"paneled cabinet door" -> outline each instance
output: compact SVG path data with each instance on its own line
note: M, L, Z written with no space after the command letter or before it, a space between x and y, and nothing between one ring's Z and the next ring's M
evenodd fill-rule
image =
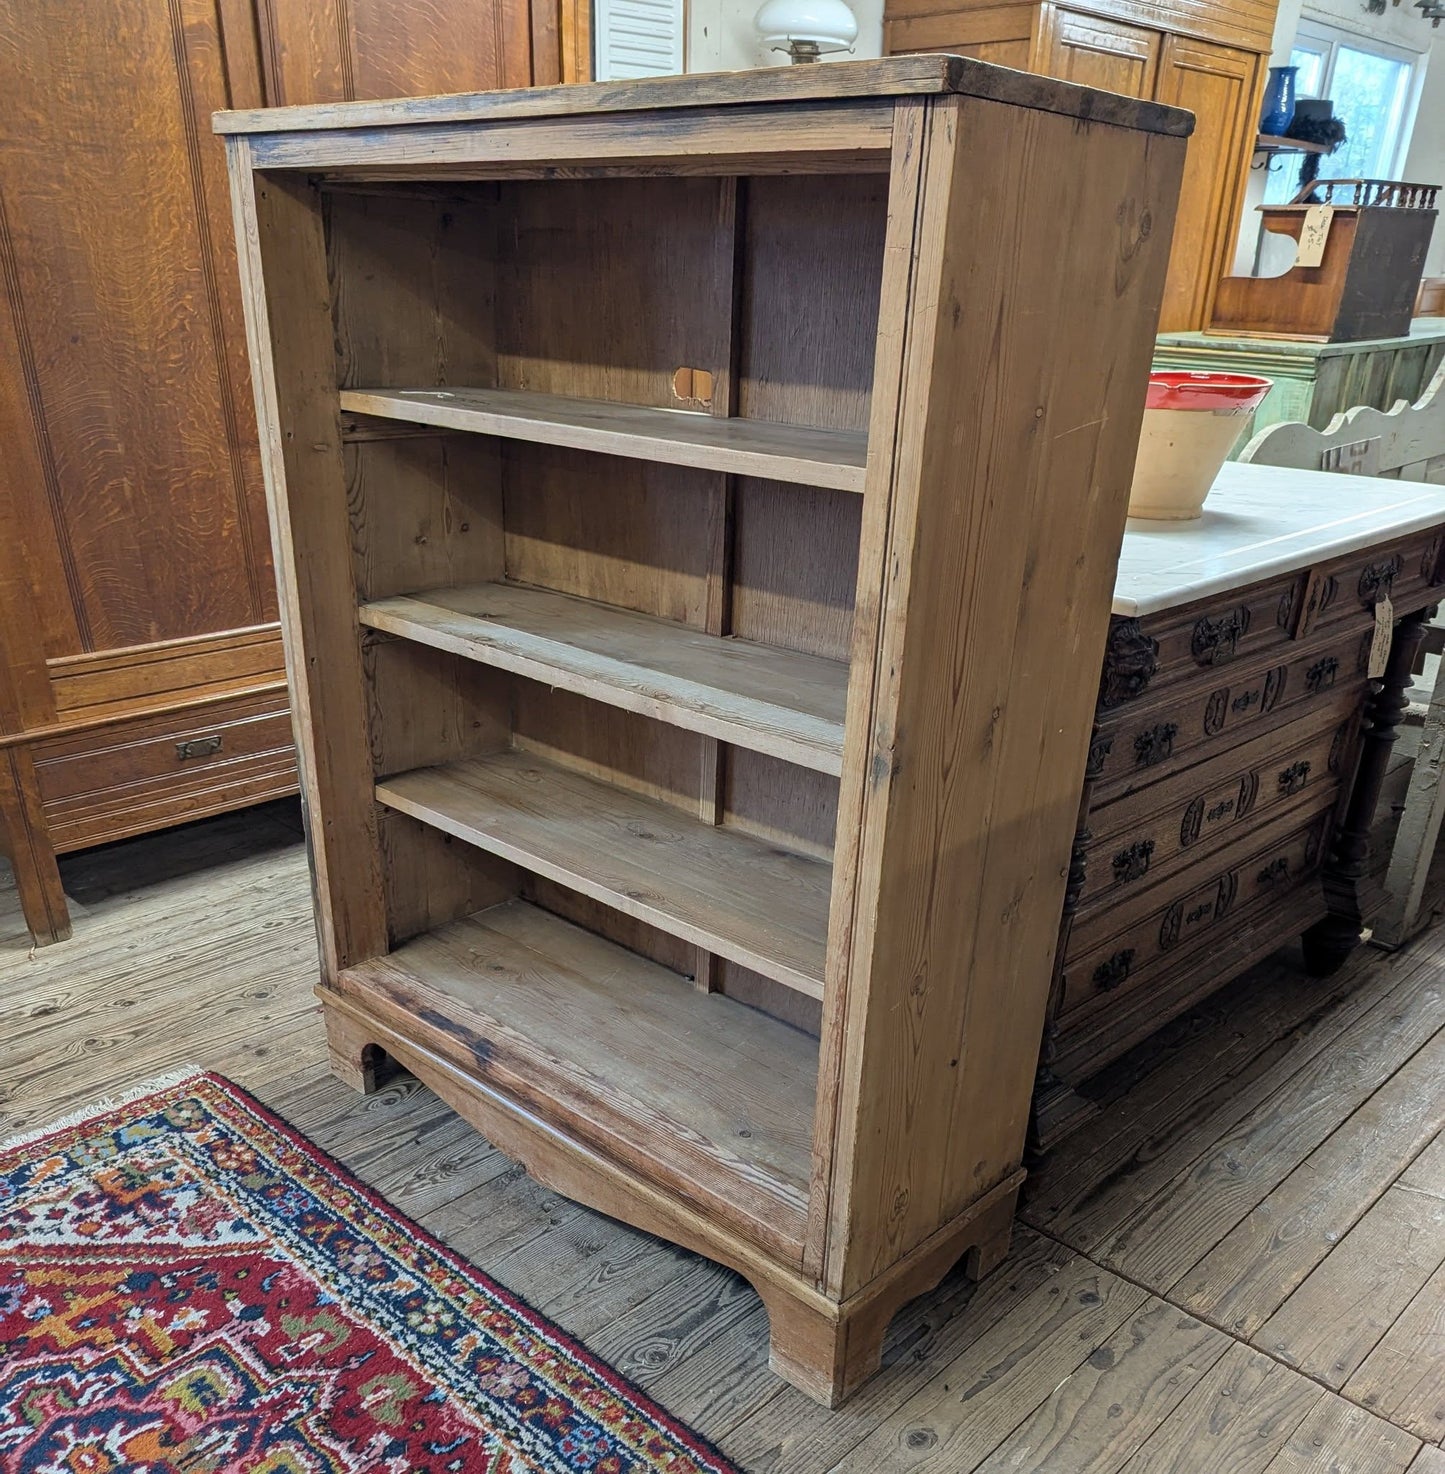
M1160 332L1191 329L1208 320L1210 304L1236 234L1255 130L1256 94L1264 59L1251 52L1167 35L1164 40L1154 98L1160 102L1189 109L1196 114L1196 127L1188 148L1169 271L1159 325Z
M1045 6L1042 21L1039 62L1034 69L1060 79L1138 98L1153 97L1161 49L1164 38L1159 31L1079 14L1053 6Z
M317 103L512 88L586 79L589 74L587 8L576 0L253 0L260 39L267 100L270 105Z

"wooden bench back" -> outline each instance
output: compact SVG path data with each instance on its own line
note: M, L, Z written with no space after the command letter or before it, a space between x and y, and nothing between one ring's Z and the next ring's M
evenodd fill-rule
M1388 412L1362 406L1339 413L1322 432L1300 422L1275 423L1257 434L1238 458L1243 461L1289 468L1323 470L1445 485L1445 367L1443 363L1420 399L1413 404L1401 399Z

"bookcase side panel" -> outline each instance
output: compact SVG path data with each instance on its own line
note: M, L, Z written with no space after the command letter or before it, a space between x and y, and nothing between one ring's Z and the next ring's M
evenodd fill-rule
M318 189L304 179L254 175L248 142L230 138L228 148L234 214L280 601L301 785L306 811L324 976L386 950L386 934L379 845L372 787L338 403L322 203Z
M834 990L840 1064L824 1270L830 1293L853 1295L918 1252L938 1269L937 1238L1018 1171L1134 455L1184 153L1184 141L974 98L931 104L887 538L865 527L864 558L883 594L867 728L850 727L843 813L858 815L855 904L846 929L846 980Z

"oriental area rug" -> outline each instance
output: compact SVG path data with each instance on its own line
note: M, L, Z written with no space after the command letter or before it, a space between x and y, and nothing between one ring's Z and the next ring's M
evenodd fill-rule
M215 1075L197 1075L0 1149L0 1469L7 1474L504 1474L736 1474L733 1466L569 1337L420 1229L240 1089Z

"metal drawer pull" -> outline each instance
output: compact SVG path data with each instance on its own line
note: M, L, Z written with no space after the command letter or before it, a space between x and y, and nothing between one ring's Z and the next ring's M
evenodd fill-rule
M221 751L224 737L219 733L175 743L177 759L181 761L213 755Z
M1140 879L1147 873L1155 847L1155 841L1151 839L1136 843L1122 850L1114 856L1112 863L1113 878L1116 884L1123 884Z
M1278 784L1280 792L1287 796L1297 793L1306 785L1311 769L1311 762L1300 760L1281 770L1278 776Z

